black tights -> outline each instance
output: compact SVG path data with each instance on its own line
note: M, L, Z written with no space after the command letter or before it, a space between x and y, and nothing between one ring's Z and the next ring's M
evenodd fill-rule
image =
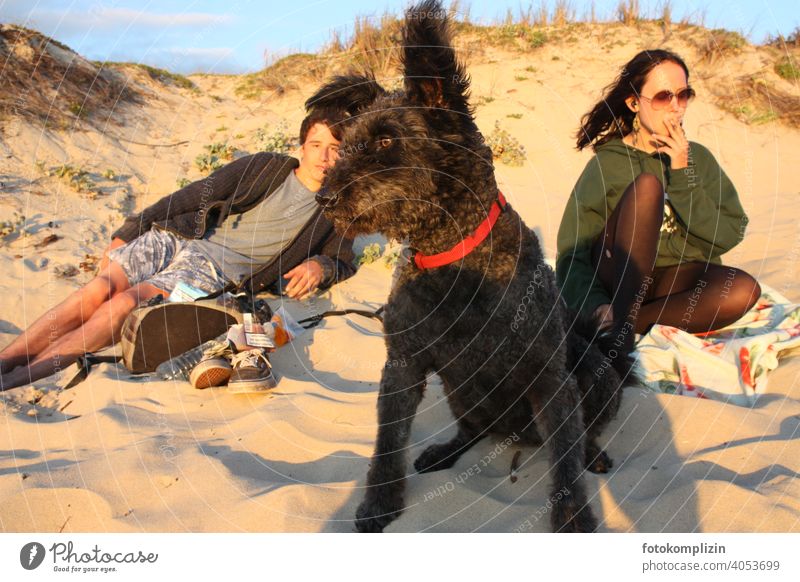
M629 352L633 346L634 334L629 332L644 333L655 323L676 327L691 333L699 333L721 328L736 321L754 305L761 293L760 287L755 279L744 271L731 267L701 262L687 262L668 267L655 268L660 229L663 221L665 200L663 187L656 175L643 173L629 185L607 222L604 231L593 244L592 257L600 280L612 297L615 332L624 337L625 347Z

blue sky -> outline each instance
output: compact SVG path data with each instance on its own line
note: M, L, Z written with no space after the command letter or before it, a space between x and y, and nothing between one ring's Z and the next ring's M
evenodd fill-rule
M82 0L66 1L44 0L0 0L0 22L25 25L52 36L91 60L133 61L161 67L180 73L202 72L235 73L258 70L270 59L293 52L313 52L329 40L334 28L347 36L356 16L378 17L386 10L399 14L410 2L398 0L298 0L291 1L219 0ZM761 42L768 34L789 34L800 25L800 9L796 0L711 0L689 1L672 0L675 21L688 14L695 22L703 13L705 25L739 31L755 42ZM521 6L526 8L532 3L522 0L469 1L471 20L486 23L503 18L509 7L517 14ZM609 18L614 14L618 0L595 0L597 17ZM660 13L661 0L639 0L644 15ZM590 11L591 1L573 0L570 4L579 17ZM544 3L552 7L555 0ZM534 0L534 8L542 4Z

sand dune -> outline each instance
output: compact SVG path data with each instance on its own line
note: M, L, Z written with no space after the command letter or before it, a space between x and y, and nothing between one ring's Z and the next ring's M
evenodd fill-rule
M195 391L187 383L134 379L121 366L102 364L77 388L61 391L66 378L45 380L0 396L0 531L231 531L351 531L376 433L375 403L385 350L378 323L354 316L328 319L277 352L272 360L281 382L269 396L235 396L222 389ZM176 189L176 179L202 177L193 161L209 143L226 141L244 153L256 151L255 130L284 120L294 129L302 117L302 103L315 86L309 82L282 95L248 101L235 95L236 78L195 76L196 92L137 77L145 101L118 109L115 125L95 125L78 131L48 130L24 118L12 117L3 129L0 216L11 221L15 211L26 218L0 245L0 345L8 342L47 307L92 277L92 259L100 256L110 233L125 215ZM616 465L610 474L586 476L593 505L606 531L800 531L800 384L800 359L785 360L753 409L627 388L619 416L603 436ZM498 180L507 198L539 234L549 257L555 253L555 236L567 195L590 155L574 153L571 136L579 118L624 61L652 38L636 32L611 32L608 50L586 51L583 42L558 41L529 53L492 49L469 55L479 125L488 136L497 121L526 147L528 160L519 168L497 164ZM700 65L697 48L678 38L667 43L698 65L697 96L685 122L689 137L710 147L733 180L751 219L747 238L725 260L752 273L794 301L800 300L797 288L800 132L777 121L751 126L715 106L714 89L763 57L754 49L713 65ZM407 509L388 531L548 531L548 462L544 451L485 439L448 471L408 477ZM297 318L330 307L376 307L387 299L393 271L379 262L363 267L354 278L315 299L311 304L284 303ZM434 376L412 430L410 457L454 432L453 419ZM97 191L79 192L69 181L46 173L64 164L84 168ZM508 479L512 457L522 450L518 481ZM54 269L70 265L78 271L73 277L59 278ZM52 233L61 237L45 247L34 246ZM357 241L358 250L379 237Z

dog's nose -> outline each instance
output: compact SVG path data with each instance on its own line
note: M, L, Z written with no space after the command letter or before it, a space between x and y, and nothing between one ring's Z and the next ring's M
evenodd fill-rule
M315 197L317 203L324 207L331 207L335 205L338 201L338 191L333 191L330 189L323 186L317 193Z

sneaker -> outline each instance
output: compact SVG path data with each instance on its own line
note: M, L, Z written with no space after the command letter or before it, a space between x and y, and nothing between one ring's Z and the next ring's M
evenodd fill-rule
M227 386L230 393L253 393L262 392L275 387L277 383L272 372L270 362L264 349L258 348L248 350L234 354L232 358L232 364L233 370Z
M198 363L192 370L189 376L189 380L193 387L197 389L203 389L226 384L231 376L232 370L229 360L233 354L229 343L226 341L222 342L215 342L211 347L204 351L202 359Z

